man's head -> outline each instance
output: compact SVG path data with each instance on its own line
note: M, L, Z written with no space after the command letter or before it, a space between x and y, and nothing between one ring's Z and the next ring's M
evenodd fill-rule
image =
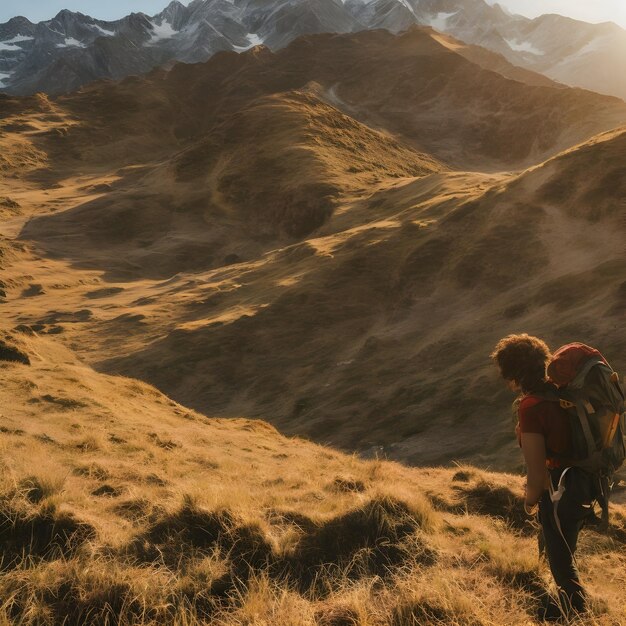
M524 333L516 335L510 335L500 340L491 355L498 366L502 376L513 390L518 387L524 392L529 392L540 386L546 380L546 367L551 355L549 348L545 342L538 338Z

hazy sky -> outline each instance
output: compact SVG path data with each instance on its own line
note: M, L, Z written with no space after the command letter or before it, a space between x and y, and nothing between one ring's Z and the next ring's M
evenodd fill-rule
M585 21L591 22L614 21L626 29L626 0L497 0L503 6L515 13L532 17L547 13L557 13ZM495 0L487 0L491 5Z
M157 13L168 4L168 0L88 0L0 0L0 22L4 22L16 15L23 15L35 22L49 19L63 8L81 12L97 18L110 20L119 18L133 11L142 11L149 14ZM545 13L559 13L587 21L594 22L612 20L626 28L626 0L500 0L501 4L513 12L532 17ZM183 4L188 4L189 0L183 0ZM492 5L495 0L488 0Z
M0 22L4 22L16 15L22 15L34 22L50 19L62 9L68 9L86 14L99 19L110 20L118 19L129 13L141 11L150 15L157 13L167 6L170 0L31 0L0 0ZM189 0L182 0L183 4L189 4Z

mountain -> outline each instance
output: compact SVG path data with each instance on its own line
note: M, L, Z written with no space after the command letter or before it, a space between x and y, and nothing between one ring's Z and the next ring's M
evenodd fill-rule
M227 50L241 52L262 43L273 50L282 48L301 35L320 33L345 33L382 28L398 34L414 25L430 26L468 44L477 45L503 56L511 64L539 73L560 82L626 98L625 60L626 31L611 23L593 25L556 15L546 15L532 20L507 13L497 5L491 6L482 0L273 0L193 0L187 7L175 0L161 12L151 17L141 13L133 13L119 20L107 22L64 10L52 19L35 25L20 16L0 25L0 83L5 91L14 94L29 94L40 91L52 94L66 93L100 78L119 79L129 75L145 73L156 67L178 61L193 63L206 60L219 51Z
M176 151L170 159L141 173L133 185L113 186L112 192L56 217L60 221L53 228L62 247L72 240L70 247L97 244L102 252L112 243L126 250L116 268L110 266L108 270L122 276L135 273L131 268L141 269L139 273L153 278L168 277L177 272L202 269L256 257L279 242L301 238L316 230L329 219L341 194L360 189L377 176L383 179L423 176L445 168L440 162L354 120L320 99L314 88L258 97L236 112L230 108L225 120L199 140L191 141L189 147ZM81 144L80 151L92 160L94 146ZM38 238L40 223L33 221L29 227L31 235ZM71 132L64 143L73 150ZM142 107L138 104L132 108L140 114Z
M276 52L258 46L242 54L220 52L204 64L182 65L114 83L97 83L67 97L2 97L2 154L14 154L5 164L0 195L17 204L7 212L4 324L52 335L71 346L99 370L148 380L177 401L214 415L264 417L282 430L364 453L380 450L396 458L424 465L459 458L509 469L515 448L508 417L511 398L496 376L487 354L502 335L524 330L542 335L553 345L576 339L599 346L616 368L624 367L619 318L622 309L624 137L626 104L618 99L529 78L527 84L486 69L495 58L428 28L415 27L397 37L384 30L305 36Z
M517 16L508 16L496 21L489 17L479 28L474 18L462 10L447 18L441 29L464 41L482 46L499 53L515 65L541 73L557 81L626 99L626 31L614 23L590 24L555 14L541 16L532 20Z

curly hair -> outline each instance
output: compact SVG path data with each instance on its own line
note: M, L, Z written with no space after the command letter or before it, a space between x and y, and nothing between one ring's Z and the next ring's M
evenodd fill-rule
M504 379L516 381L525 393L538 389L546 382L546 366L551 357L550 349L544 341L536 337L524 333L505 337L498 342L490 356L497 364Z

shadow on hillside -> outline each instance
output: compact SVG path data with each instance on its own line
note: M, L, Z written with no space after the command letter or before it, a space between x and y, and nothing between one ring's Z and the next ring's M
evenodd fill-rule
M289 579L295 580L298 587L302 592L312 592L323 595L328 590L324 587L335 577L354 579L370 576L377 576L384 579L390 575L394 567L407 560L428 566L436 563L436 553L425 545L418 534L421 524L404 502L386 497L371 500L362 506L314 527L312 531L303 534L293 553L285 559L285 563L276 563Z
M16 567L25 560L33 562L72 557L86 541L96 538L95 530L89 523L77 520L71 513L58 511L54 505L46 503L35 509L24 508L14 498L6 497L0 500L0 570ZM30 491L27 495L32 498Z
M428 493L428 497L436 509L455 514L462 514L467 513L500 519L513 529L529 535L536 533L536 529L529 522L529 517L525 512L520 494L504 485L498 484L478 475L471 471L459 470L452 477L453 484L452 489L455 495L452 499L448 499L438 494Z
M269 512L274 524L297 528L300 536L294 547L282 555L259 522L245 522L228 510L206 511L187 501L177 511L162 514L125 549L125 555L135 563L166 566L170 570L179 572L188 567L190 561L217 554L228 563L227 571L220 577L210 582L202 597L211 599L214 604L245 588L250 578L264 572L273 580L296 587L301 593L324 597L343 581L375 576L385 578L391 575L395 567L408 560L426 566L436 563L436 552L426 546L421 538L422 521L404 502L387 497L375 498L344 514L323 522L317 522L299 514L294 518L288 513ZM189 599L196 604L197 597Z

